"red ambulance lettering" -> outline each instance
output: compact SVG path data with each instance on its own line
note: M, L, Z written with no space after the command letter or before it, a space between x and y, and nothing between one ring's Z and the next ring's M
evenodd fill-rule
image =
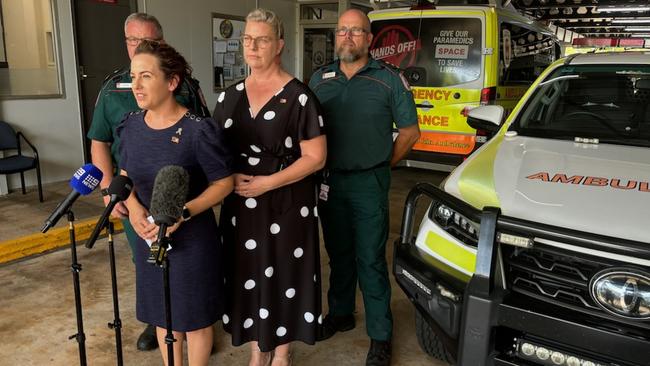
M447 90L429 89L414 89L413 94L415 99L420 99L437 100L435 101L441 100L448 101L450 96L452 92Z
M433 126L448 127L449 125L449 117L447 116L440 116L418 115L418 122L420 125L429 126Z
M448 47L440 46L437 48L438 52L438 56L447 56L451 55L460 56L466 56L466 50L465 48L455 47Z
M572 176L569 178L564 174L555 174L551 180L553 182L567 183L576 184L580 184L580 183L584 177L582 176Z
M549 173L545 172L541 172L525 177L528 179L532 179L530 180L537 179L547 182L550 182Z
M595 177L588 176L585 180L584 179L583 185L603 186L607 186L609 181L607 178Z
M632 180L628 180L627 185L623 186L620 185L620 179L613 179L610 181L610 185L614 188L625 189L635 189L637 185L637 181Z

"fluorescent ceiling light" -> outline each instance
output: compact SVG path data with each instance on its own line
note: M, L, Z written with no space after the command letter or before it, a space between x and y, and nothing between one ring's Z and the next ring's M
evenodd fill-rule
M612 19L611 23L614 24L650 24L650 19Z
M650 27L627 27L626 26L625 31L635 32L639 32L650 31Z
M650 11L650 6L647 6L643 7L598 7L597 10L599 12L630 12L639 11L637 12L644 11Z

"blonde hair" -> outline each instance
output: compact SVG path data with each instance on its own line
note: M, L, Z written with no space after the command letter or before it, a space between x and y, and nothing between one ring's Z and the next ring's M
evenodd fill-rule
M249 13L246 17L246 22L263 22L271 26L272 29L278 39L284 39L284 28L281 20L273 11L260 8L257 8Z

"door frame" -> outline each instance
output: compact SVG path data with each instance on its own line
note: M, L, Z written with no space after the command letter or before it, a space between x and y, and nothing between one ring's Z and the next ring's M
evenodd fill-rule
M91 160L89 144L86 137L87 129L85 123L86 118L84 110L84 89L82 83L83 80L78 47L78 39L77 18L75 2L82 0L71 0L71 6L72 24L73 44L76 64L75 64L77 80L78 98L80 117L80 128L82 132L82 145L85 162L90 162ZM138 12L138 4L137 0L128 0L131 13Z

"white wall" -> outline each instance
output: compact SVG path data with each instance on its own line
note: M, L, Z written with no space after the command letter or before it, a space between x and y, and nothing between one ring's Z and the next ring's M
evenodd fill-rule
M229 15L245 16L256 7L256 0L191 0L181 1L159 0L138 0L138 6L139 10L156 16L163 26L166 41L182 53L194 69L194 77L199 80L210 111L216 102L217 93L213 92L212 41L212 12ZM285 27L285 42L287 46L283 55L283 64L289 73L296 74L294 69L295 63L295 3L290 0L259 0L259 6L275 11L282 19Z
M44 183L70 179L75 170L83 164L83 155L79 95L73 39L71 8L71 0L54 0L58 16L59 38L60 52L63 71L64 97L53 99L0 100L0 119L10 123L17 129L23 132L38 148L41 161L42 176ZM20 187L19 175L13 175L9 181L9 187ZM26 175L27 185L36 185L35 173L29 172Z

